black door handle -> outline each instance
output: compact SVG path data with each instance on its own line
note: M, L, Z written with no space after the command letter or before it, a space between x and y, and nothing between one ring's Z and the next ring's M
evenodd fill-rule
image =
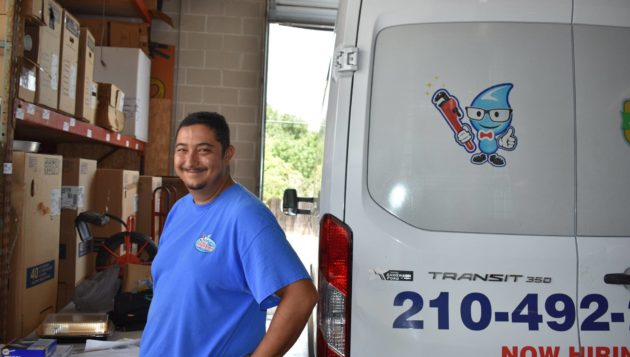
M630 285L630 274L620 273L613 273L609 274L605 274L604 279L605 283L609 284Z

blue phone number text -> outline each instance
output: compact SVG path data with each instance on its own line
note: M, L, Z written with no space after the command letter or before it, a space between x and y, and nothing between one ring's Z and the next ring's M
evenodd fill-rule
M475 292L465 295L460 304L460 313L461 321L466 328L476 331L484 330L493 322L503 322L522 323L531 331L538 331L543 323L555 331L567 331L573 328L576 322L577 308L572 298L565 294L560 293L549 295L544 301L540 301L538 294L533 293L527 294L511 312L505 311L493 311L490 299L482 293ZM612 324L626 324L624 311L609 312L609 304L605 296L598 294L590 294L583 297L580 302L579 309L586 310L592 310L581 322L580 327L581 331L609 331ZM424 321L418 316L425 307L425 301L419 293L411 291L403 291L394 298L393 305L402 307L408 305L407 301L411 302L411 306L399 315L393 322L393 329L425 329ZM451 321L449 307L450 297L448 292L441 292L435 299L429 300L428 308L434 310L437 315L437 328L441 330L449 330ZM630 309L630 301L626 308ZM547 317L543 318L543 310Z

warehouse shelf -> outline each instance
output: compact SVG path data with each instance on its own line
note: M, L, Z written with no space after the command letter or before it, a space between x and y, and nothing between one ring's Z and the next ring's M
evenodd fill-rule
M69 0L59 0L60 4L74 14L101 16L138 17L147 23L150 23L154 17L162 20L172 25L172 20L168 16L161 12L156 10L150 10L145 0L109 0L104 3L103 1Z
M20 138L44 141L63 142L89 142L102 143L114 146L121 147L140 152L144 150L145 143L133 137L114 132L79 120L73 117L65 115L49 109L24 101L20 99L16 99L15 105L16 131L16 137ZM29 130L22 130L25 126Z

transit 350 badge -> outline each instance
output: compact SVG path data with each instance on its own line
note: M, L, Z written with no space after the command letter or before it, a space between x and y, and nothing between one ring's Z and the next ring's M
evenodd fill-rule
M211 235L207 234L209 235L203 235L199 238L197 240L195 244L196 249L201 252L206 253L212 253L216 248L216 243L211 239Z

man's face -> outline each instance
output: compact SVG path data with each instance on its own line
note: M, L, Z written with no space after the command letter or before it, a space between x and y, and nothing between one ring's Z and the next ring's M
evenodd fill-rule
M230 145L224 153L214 131L201 123L189 126L182 127L177 134L174 161L175 171L190 191L196 201L203 201L209 199L216 191L220 189L229 174L229 163L234 152L234 148Z

